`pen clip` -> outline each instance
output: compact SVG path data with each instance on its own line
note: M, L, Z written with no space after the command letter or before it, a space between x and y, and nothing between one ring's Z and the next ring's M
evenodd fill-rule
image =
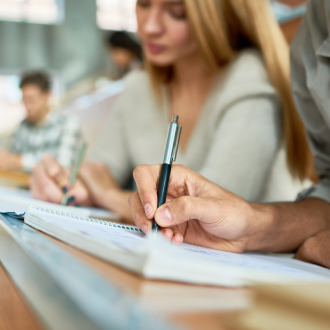
M178 149L181 133L182 127L181 125L177 125L177 130L175 140L174 146L172 154L172 161L174 161L175 163L177 156Z

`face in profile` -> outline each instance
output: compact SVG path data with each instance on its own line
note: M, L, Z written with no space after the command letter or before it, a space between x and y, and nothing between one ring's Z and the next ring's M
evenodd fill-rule
M192 35L186 15L186 9L183 1L179 0L137 0L136 11L138 26L138 31L141 41L146 59L153 64L159 66L167 66L172 65L181 60L197 52L197 45Z
M32 123L37 122L39 118L43 115L45 111L48 107L49 97L49 91L45 92L40 89L37 85L29 84L31 85L26 85L22 87L23 102L27 111L27 115L26 119Z

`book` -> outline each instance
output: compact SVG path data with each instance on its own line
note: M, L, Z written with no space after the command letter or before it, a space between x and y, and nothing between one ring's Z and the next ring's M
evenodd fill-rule
M298 281L321 282L330 282L330 270L287 257L250 253L237 254L205 248L184 243L180 246L176 246L166 241L161 234L145 236L141 230L136 227L83 217L60 211L30 206L25 215L24 223L61 240L69 244L135 273L147 278L169 280L192 283L227 286L231 287L251 285L258 283L293 283Z
M326 330L330 329L330 284L296 284L294 285L266 285L256 286L254 289L256 297L255 303L251 309L238 314L233 318L229 319L228 323L231 329L248 330L252 329L257 330L276 330L280 329L287 330L307 330L311 329L316 330Z
M21 208L27 209L31 205L39 206L45 208L51 209L55 209L64 212L69 212L78 215L86 217L94 217L104 219L118 219L118 215L115 213L105 209L90 207L78 207L61 205L47 202L39 200L33 198L29 190L21 189L12 189L8 188L0 187L0 202L3 206L6 204L14 205Z

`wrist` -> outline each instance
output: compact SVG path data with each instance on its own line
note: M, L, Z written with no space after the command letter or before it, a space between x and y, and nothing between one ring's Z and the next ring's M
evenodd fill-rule
M270 243L269 239L270 235L276 235L277 233L275 222L275 209L270 205L251 203L249 203L249 208L247 220L248 221L247 240L245 250L248 251L266 251L270 249Z

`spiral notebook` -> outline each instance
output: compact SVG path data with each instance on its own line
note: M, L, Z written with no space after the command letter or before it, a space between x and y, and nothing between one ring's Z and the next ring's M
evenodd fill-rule
M180 246L176 246L166 241L161 234L146 236L136 227L130 226L78 216L63 212L30 206L25 215L25 223L65 242L126 269L148 278L170 280L194 283L228 286L243 286L258 283L290 283L299 281L310 282L330 282L330 270L325 268L295 260L291 258L280 256L256 254L251 253L243 254L238 254L209 249L184 243Z
M18 208L24 208L23 212L31 205L33 205L45 208L54 209L64 212L69 212L75 214L79 216L91 217L95 217L105 219L118 219L118 215L111 211L99 208L91 207L78 207L62 205L47 202L39 200L33 198L29 190L21 189L15 189L0 187L0 212L5 213L7 209L4 205L14 205Z

